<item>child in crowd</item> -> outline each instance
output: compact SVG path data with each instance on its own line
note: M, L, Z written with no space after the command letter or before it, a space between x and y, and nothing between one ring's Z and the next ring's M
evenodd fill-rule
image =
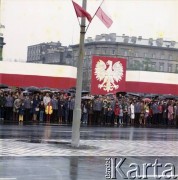
M45 109L44 102L42 100L39 105L39 122L43 122L44 120L44 115Z
M52 107L51 102L49 102L46 107L45 110L46 118L46 122L50 123L50 119L51 115L53 112L53 111Z
M19 108L19 123L23 122L24 118L25 109L24 104L25 103L22 103Z

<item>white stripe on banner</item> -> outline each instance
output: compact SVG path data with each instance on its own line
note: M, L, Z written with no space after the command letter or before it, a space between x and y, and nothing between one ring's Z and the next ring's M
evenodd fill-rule
M31 63L24 63L12 62L8 62L2 61L4 62L0 62L0 73L7 74L11 74L28 75L46 76L53 77L63 77L72 78L76 78L77 72L77 68L75 67L64 65L55 65Z
M178 83L178 74L172 73L155 72L141 71L126 71L126 81L133 82L139 82L154 83L169 84L173 84L177 85Z

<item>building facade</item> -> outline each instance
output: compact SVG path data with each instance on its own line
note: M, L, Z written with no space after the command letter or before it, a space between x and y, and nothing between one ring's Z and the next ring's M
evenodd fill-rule
M30 63L34 63L51 64L69 65L71 65L72 54L72 50L70 47L62 46L60 42L50 42L48 43L42 43L35 45L28 46L27 58L27 62Z
M131 70L132 71L146 71L161 72L178 73L178 43L174 41L166 41L161 38L155 40L151 38L149 39L145 39L140 36L138 37L131 37L124 35L118 36L114 33L109 34L105 34L97 35L94 39L90 37L85 40L85 52L83 70L83 89L90 90L91 85L92 57L93 55L104 56L116 57L125 58L127 61L127 71ZM79 44L75 45L72 45L73 53L72 64L70 65L76 66L78 58L79 50Z

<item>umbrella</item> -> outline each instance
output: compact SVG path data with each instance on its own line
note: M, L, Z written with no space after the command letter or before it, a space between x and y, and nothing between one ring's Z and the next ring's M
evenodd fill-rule
M94 98L91 96L83 96L82 99L85 100L90 100Z
M13 91L9 88L5 88L4 87L3 92L10 92Z
M164 95L165 99L169 99L172 100L176 98L174 95L168 94L169 95Z
M0 89L8 88L9 87L5 84L0 84Z
M121 96L124 96L128 93L124 92L117 92L116 95L118 98L121 94Z
M29 88L28 86L26 90L29 92L34 92L32 93L36 92L40 92L40 89L39 88L34 86L30 86Z
M89 94L89 91L83 90L82 91L82 95L87 94Z
M152 100L148 98L143 98L142 101L147 102L151 102Z
M28 91L23 91L23 95L30 95L32 93Z
M50 93L52 91L49 89L44 89L40 91L43 92L45 92L48 93L46 92Z

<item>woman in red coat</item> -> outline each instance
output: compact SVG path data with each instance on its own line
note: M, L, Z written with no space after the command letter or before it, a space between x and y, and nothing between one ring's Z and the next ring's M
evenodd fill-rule
M119 125L119 118L120 110L118 102L117 104L116 102L114 110L115 118L115 124Z

